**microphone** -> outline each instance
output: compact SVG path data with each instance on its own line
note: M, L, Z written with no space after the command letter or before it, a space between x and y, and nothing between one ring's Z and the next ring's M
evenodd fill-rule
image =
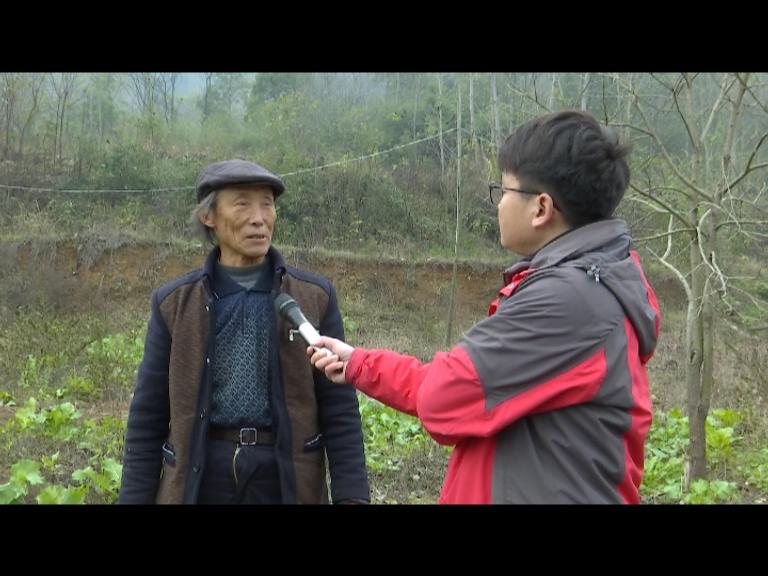
M285 293L281 293L276 297L274 302L277 313L282 316L292 324L299 332L309 346L315 346L321 335L317 331L304 315L295 299ZM331 351L325 348L319 347L315 349L323 352L328 356L332 355Z

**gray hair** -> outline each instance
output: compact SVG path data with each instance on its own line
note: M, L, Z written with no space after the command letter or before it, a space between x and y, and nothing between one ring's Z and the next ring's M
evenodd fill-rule
M200 220L200 216L206 215L213 210L215 210L218 191L215 190L206 196L196 205L191 214L191 224L195 230L212 244L216 246L216 240L214 232L211 228L203 224Z

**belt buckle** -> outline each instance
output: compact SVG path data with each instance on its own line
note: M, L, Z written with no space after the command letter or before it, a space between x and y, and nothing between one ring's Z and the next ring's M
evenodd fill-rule
M239 434L239 444L244 446L255 445L257 444L258 436L258 430L255 428L241 428ZM253 432L252 441L246 441L243 433Z

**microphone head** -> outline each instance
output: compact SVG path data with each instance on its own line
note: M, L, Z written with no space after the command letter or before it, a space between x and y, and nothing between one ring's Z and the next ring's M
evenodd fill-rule
M285 293L280 293L275 299L274 304L277 311L279 315L285 315L288 310L298 305L294 298L289 295Z
M295 328L299 328L303 324L307 322L307 320L294 298L287 294L281 293L276 297L274 302L277 313L289 321Z

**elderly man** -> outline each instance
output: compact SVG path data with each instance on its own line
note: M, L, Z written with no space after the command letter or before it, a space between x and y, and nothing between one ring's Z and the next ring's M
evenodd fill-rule
M195 219L214 246L201 269L195 270L163 286L153 294L145 348L127 424L120 503L169 503L230 504L327 503L326 456L331 479L331 496L334 503L364 503L370 500L358 403L354 389L333 384L308 364L301 339L291 337L290 326L277 316L272 302L279 293L290 294L321 333L343 338L343 327L335 291L329 279L289 266L272 244L277 199L286 189L281 179L257 164L241 160L228 160L207 166L197 179Z

